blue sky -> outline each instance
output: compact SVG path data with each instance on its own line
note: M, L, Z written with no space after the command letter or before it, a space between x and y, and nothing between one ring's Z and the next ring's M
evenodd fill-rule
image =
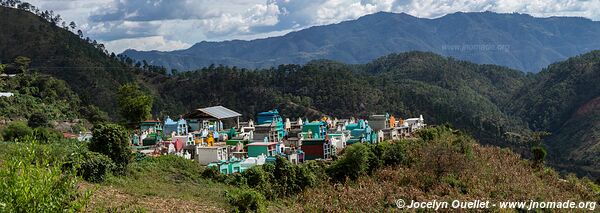
M434 18L455 12L490 11L507 13L512 12L527 13L538 17L559 16L580 16L600 21L600 0L430 0L28 0L42 9L55 10L66 20L76 22L86 35L105 44L109 50L119 53L129 48L141 50L168 50L183 49L201 41L218 41L236 39L246 40L280 35L312 26L336 23L341 21L355 19L361 16L381 11L392 12L403 12L419 17Z

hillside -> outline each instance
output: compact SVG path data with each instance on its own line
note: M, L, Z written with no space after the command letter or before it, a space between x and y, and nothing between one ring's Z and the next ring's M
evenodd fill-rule
M20 159L35 161L37 155L45 164L33 164L41 168L31 175L49 174L50 169L42 169L71 162L89 152L87 147L71 141L60 141L34 146L26 143L0 142L0 180L7 181L19 180L40 181L30 186L32 191L56 183L69 184L68 192L85 192L91 195L90 199L84 199L79 211L100 212L205 212L243 211L242 207L260 209L264 212L402 212L406 209L397 209L395 199L422 201L436 200L442 202L455 200L468 201L479 199L493 203L505 201L551 201L600 202L600 187L585 177L580 179L573 175L563 176L552 169L537 166L535 162L524 160L510 150L480 145L470 136L445 125L420 131L416 138L373 145L357 144L348 147L338 159L330 162L316 161L295 166L283 158L276 159L276 163L257 166L242 173L227 175L212 174L210 170L196 163L174 155L166 155L158 157L137 157L119 174L109 175L101 182L76 181L65 183L64 178L71 180L73 173L65 172L63 177L57 178L61 173L52 173L52 178L43 181L22 175L17 179L7 166ZM0 193L0 201L10 204L2 209L8 211L18 208L19 204L44 210L48 207L10 200L14 194ZM1 189L13 190L26 184L3 184ZM77 199L77 193L70 197L52 197L59 201L68 202ZM490 211L523 211L523 209L510 209L500 210L496 207L491 207ZM248 195L243 198L231 199L237 194ZM44 204L55 200L46 199L39 202ZM31 196L22 191L20 197ZM29 156L24 150L37 154ZM349 169L339 170L339 166L345 166ZM36 195L53 195L46 193L36 193Z
M450 123L475 135L485 143L508 146L502 135L506 131L525 131L524 124L520 119L507 115L500 107L522 83L526 77L520 72L497 66L480 65L446 58L431 53L411 52L388 56L364 65L348 65L330 61L313 61L304 66L294 65L282 65L275 69L255 71L245 71L227 67L212 67L201 70L181 74L176 77L147 82L160 90L158 107L166 113L183 113L198 106L225 105L247 116L253 116L257 111L274 108L278 108L288 117L301 117L317 118L323 114L339 117L359 116L365 119L368 115L386 112L404 117L417 117L422 114L430 123L437 124ZM197 91L192 94L186 91Z
M78 93L84 104L96 105L114 117L116 109L114 97L115 90L120 84L134 80L135 76L129 67L110 57L98 48L76 35L53 24L30 12L0 6L0 13L2 17L0 21L0 62L9 63L19 56L24 56L31 59L31 68L45 74L49 74L67 82L74 91Z
M489 200L492 204L505 201L537 200L599 200L598 188L588 180L579 180L574 176L562 177L553 170L536 168L533 162L524 160L518 155L506 149L480 145L470 137L455 131L450 132L438 127L421 133L421 138L409 142L406 146L407 154L405 163L380 169L369 176L363 176L354 182L341 185L326 184L318 188L311 188L285 203L292 206L293 211L304 212L366 212L370 211L387 212L397 211L402 212L415 210L397 209L397 199L403 199L408 206L413 200L417 202L428 201L450 202L454 200L468 201L481 199ZM499 209L499 204L486 211L499 212L519 212L525 209ZM433 138L422 137L429 132L435 132ZM457 211L450 208L439 211Z
M247 41L238 40L219 42L200 42L188 49L167 52L126 50L124 54L138 60L146 60L151 64L160 65L181 70L191 70L215 64L220 64L248 68L266 68L283 64L303 64L316 59L327 59L352 64L361 64L392 53L411 51L428 51L447 56L482 64L495 64L529 72L537 72L551 63L586 52L600 48L600 43L597 39L600 35L600 23L582 18L559 17L537 18L523 14L500 14L491 12L471 13L456 13L433 19L418 18L411 15L380 12L362 17L358 19L330 25L313 27L277 37Z
M546 139L546 144L550 149L550 155L566 168L573 164L584 165L596 174L600 174L600 140L599 136L600 118L600 84L600 51L594 51L552 65L542 71L515 95L515 100L511 102L510 110L516 115L526 119L532 129L549 131L554 134Z
M62 120L75 119L80 117L81 108L79 97L70 89L66 83L49 76L46 76L35 73L27 74L20 74L9 79L0 79L0 91L13 93L13 97L4 97L0 98L0 120L12 120L27 119L34 114L46 114L49 120Z
M527 133L531 130L546 130L552 133L544 145L550 150L551 164L567 171L576 171L583 175L598 176L598 154L596 97L600 96L597 80L598 64L598 52L594 52L551 65L539 74L529 75L504 67L492 65L481 65L424 52L411 52L388 55L364 64L352 65L326 60L311 61L305 65L282 65L275 68L254 70L242 69L230 66L211 66L173 76L137 69L106 54L97 47L66 30L58 27L31 13L18 10L0 7L5 19L0 20L0 25L4 30L0 31L0 57L4 63L12 62L18 55L32 58L31 68L65 81L81 100L82 109L94 109L91 104L108 113L111 118L117 120L115 93L119 86L127 82L137 82L155 97L153 115L162 119L165 115L177 116L199 107L223 105L242 113L246 119L258 112L278 107L286 117L304 116L312 119L324 114L340 117L358 116L363 118L370 114L387 112L404 118L422 115L432 124L449 123L473 135L483 143L513 148L517 153L529 155L529 144L516 144L504 137L506 132ZM368 17L395 15L382 13ZM39 107L28 109L41 111Z

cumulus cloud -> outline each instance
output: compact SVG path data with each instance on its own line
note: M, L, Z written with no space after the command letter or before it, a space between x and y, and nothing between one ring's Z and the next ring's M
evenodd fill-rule
M122 52L131 47L141 50L154 50L167 51L187 48L191 46L191 44L186 43L178 41L173 41L167 40L161 36L152 36L148 37L134 38L121 39L109 41L100 41L105 44L106 48L110 49L116 52Z
M90 37L107 42L108 49L117 52L123 49L132 48L144 50L155 49L165 50L184 47L203 40L251 39L276 35L317 25L330 24L353 19L369 14L381 11L392 12L403 12L417 17L434 18L459 11L466 12L491 11L505 13L520 12L542 17L555 16L581 16L600 21L600 0L533 0L529 1L515 0L230 0L226 1L218 0L100 0L93 1L85 0L34 0L33 3L43 8L55 10L69 20L75 20Z

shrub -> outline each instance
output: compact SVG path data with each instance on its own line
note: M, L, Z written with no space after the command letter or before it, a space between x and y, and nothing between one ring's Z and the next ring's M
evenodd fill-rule
M543 163L546 157L547 153L545 149L543 147L539 146L533 146L531 150L533 157L533 161L537 163Z
M256 191L252 189L238 188L239 189L234 189L226 191L225 195L228 201L234 208L233 210L236 212L265 212L266 208L265 207L265 197L261 193Z
M390 166L393 165L397 165L406 164L408 160L408 157L406 151L406 141L395 141L394 143L390 143L387 147L387 148L383 154L382 158L384 165Z
M107 156L99 153L93 152L84 152L82 162L78 172L78 174L88 181L93 182L103 182L108 174L115 168L113 161Z
M273 173L275 182L277 186L277 190L279 194L284 195L288 195L294 192L298 191L296 183L296 172L295 169L297 168L286 159L280 156L276 156L275 168Z
M366 145L360 144L354 144L346 148L345 152L340 159L336 161L327 169L327 173L334 181L341 182L345 181L347 177L351 180L355 180L362 175L367 175L369 168L369 161L372 157L374 155L371 151Z
M37 112L29 116L27 125L31 127L32 128L45 127L49 127L48 117L46 114Z
M124 170L131 160L131 153L128 133L122 126L114 124L101 124L94 127L93 132L93 137L91 142L89 145L89 150L92 151L104 154L111 158L117 167L117 171L124 171Z
M466 183L462 181L455 175L448 175L441 178L442 183L443 182L454 188L458 189L462 194L467 194L468 192L468 188Z
M272 180L271 175L272 177L272 173L267 173L263 168L263 166L254 166L249 169L243 172L242 174L245 178L247 182L247 185L263 193L266 197L271 198L274 196L270 182Z
M227 176L224 181L225 184L236 186L238 187L247 186L247 180L244 175L243 175L239 173L232 173L234 174L227 175Z
M206 167L202 172L202 177L209 179L212 179L218 181L222 178L222 175L219 170L218 167Z
M0 212L75 212L82 211L89 198L89 192L83 193L77 190L77 179L74 174L69 170L63 172L62 167L62 162L52 162L47 159L36 159L36 152L48 152L43 146L41 150L37 146L35 141L27 141L27 144L19 144L20 147L18 153L3 161L0 170L0 206Z
M24 138L24 137L33 135L33 132L31 128L27 126L24 122L18 121L14 121L16 122L11 122L8 126L4 127L1 132L3 140L9 141L13 141L15 140Z
M34 136L38 141L47 143L59 140L64 137L63 136L60 132L59 132L53 129L45 127L39 127L35 129L34 128L33 134Z
M296 184L300 190L303 190L309 187L313 187L318 185L318 179L314 172L309 168L312 168L305 165L301 165L296 168Z

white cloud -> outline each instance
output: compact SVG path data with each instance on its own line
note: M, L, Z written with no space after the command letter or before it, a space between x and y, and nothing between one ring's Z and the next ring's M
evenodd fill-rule
M62 15L64 19L76 21L85 33L94 39L105 41L109 50L118 52L126 47L138 49L159 49L163 50L186 46L204 40L252 39L275 35L316 25L330 24L353 19L379 11L394 12L403 12L419 17L434 18L459 11L465 12L490 11L506 13L517 12L543 17L554 16L581 16L600 21L600 0L533 0L529 1L515 0L227 0L94 0L34 0L30 2L43 9L52 9Z
M150 37L132 38L115 40L109 41L100 41L105 44L106 48L112 51L117 52L122 52L127 49L134 47L138 50L154 50L167 51L188 48L192 45L190 44L179 41L166 40L163 36L152 36Z

